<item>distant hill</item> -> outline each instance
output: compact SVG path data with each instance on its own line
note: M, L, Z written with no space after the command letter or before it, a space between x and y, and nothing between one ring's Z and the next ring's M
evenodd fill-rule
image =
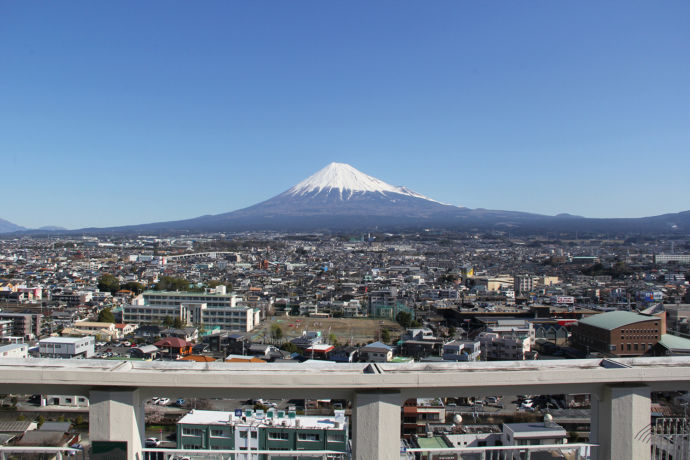
M20 226L6 220L2 219L0 219L0 233L9 233L18 231L25 230L25 227Z

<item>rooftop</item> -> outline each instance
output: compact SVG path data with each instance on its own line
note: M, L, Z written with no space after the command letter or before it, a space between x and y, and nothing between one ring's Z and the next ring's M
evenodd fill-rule
M88 337L50 337L40 340L39 343L59 343L70 344L80 342L84 340L90 338L94 337L86 336Z
M564 428L556 424L549 425L542 422L532 422L530 423L510 423L504 424L504 431L513 433L513 438L525 438L548 437L553 437L566 436L566 432Z
M685 350L690 351L690 339L688 339L669 334L662 334L660 339L658 343L664 347L670 350Z
M430 438L418 437L416 441L420 448L424 449L439 448L445 448L449 447L447 443L440 437L435 436Z
M581 325L583 324L603 329L610 330L636 323L653 320L659 320L659 318L654 316L648 316L626 311L613 311L611 312L602 313L590 316L579 321Z
M256 426L257 424L266 426L286 423L285 427L296 427L310 429L331 429L336 428L336 418L332 416L313 416L299 415L292 418L288 417L286 411L282 411L286 416L269 418L266 414L260 415L255 412L244 420L245 415L238 417L234 412L198 410L195 409L190 412L180 419L178 423L182 424L205 425L251 425ZM280 412L274 409L273 413L277 414Z

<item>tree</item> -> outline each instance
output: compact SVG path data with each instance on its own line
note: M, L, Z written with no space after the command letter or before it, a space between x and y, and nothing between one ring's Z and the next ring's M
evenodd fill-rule
M132 291L135 295L139 295L140 294L144 291L145 287L143 284L137 282L131 281L121 285L121 289L124 289Z
M391 337L389 332L387 329L383 329L381 333L381 339L383 343L389 343L391 339Z
M98 289L102 292L109 292L113 294L120 290L120 284L118 278L111 274L103 274L98 280Z
M272 324L271 327L271 337L274 339L278 340L282 339L283 335L283 332L281 327L277 324Z
M299 348L294 344L290 342L284 342L280 347L281 350L286 351L290 353L297 353L299 352Z
M412 320L412 316L411 314L407 312L401 311L396 316L396 320L401 326L405 328L409 328L411 325Z
M115 318L110 308L104 308L99 312L98 317L98 322L114 323L115 322Z
M184 326L182 321L179 317L175 317L172 324L172 327L176 329L180 329Z
M448 329L448 334L451 338L455 336L456 332L456 331L455 327L451 326Z
M39 415L36 420L38 428L40 428L45 422L45 418L43 415Z
M339 345L337 336L333 333L330 333L328 336L328 342L333 345L336 346L338 346Z
M163 321L163 325L167 327L172 327L174 323L174 319L170 316L166 316Z
M155 290L164 291L186 291L190 290L190 282L182 278L178 278L167 276L162 276L158 282L155 286Z

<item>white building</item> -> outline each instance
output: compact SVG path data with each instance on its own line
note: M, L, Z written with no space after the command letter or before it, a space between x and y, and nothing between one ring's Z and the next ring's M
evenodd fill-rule
M42 406L51 406L76 407L89 407L89 400L85 396L75 395L46 395L41 397L40 404Z
M690 254L655 254L654 257L654 261L656 264L672 262L685 263L690 263Z
M73 358L78 357L89 358L94 355L95 342L95 338L91 336L85 337L52 337L45 339L39 340L39 352L41 357L56 358Z
M478 337L480 344L483 360L524 360L526 356L531 350L530 340L528 336L509 336L501 337L498 333L488 332L482 332Z
M28 353L29 345L24 343L14 343L11 344L0 346L0 358L28 358Z
M238 299L234 294L225 294L223 285L220 292L207 293L155 291L147 291L133 300L133 304L123 306L123 319L125 323L162 323L168 318L178 318L185 324L191 324L208 327L220 327L224 329L248 332L254 329L260 322L260 309L236 306Z
M521 423L503 424L503 431L502 442L504 446L537 445L542 445L563 444L567 443L567 433L565 429L559 425L551 422L551 416L547 414L544 422ZM522 458L521 453L517 451L512 454L512 458L518 460Z
M529 294L534 288L536 284L536 278L532 275L526 274L528 275L516 275L514 278L514 290L516 294Z

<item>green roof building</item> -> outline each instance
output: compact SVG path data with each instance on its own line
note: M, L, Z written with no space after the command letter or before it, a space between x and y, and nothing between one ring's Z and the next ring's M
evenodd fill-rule
M590 316L579 321L578 325L573 332L573 345L590 352L599 352L606 355L619 356L640 356L653 354L653 350L662 337L666 333L665 312L662 312L658 315L646 315L625 311L613 311Z

